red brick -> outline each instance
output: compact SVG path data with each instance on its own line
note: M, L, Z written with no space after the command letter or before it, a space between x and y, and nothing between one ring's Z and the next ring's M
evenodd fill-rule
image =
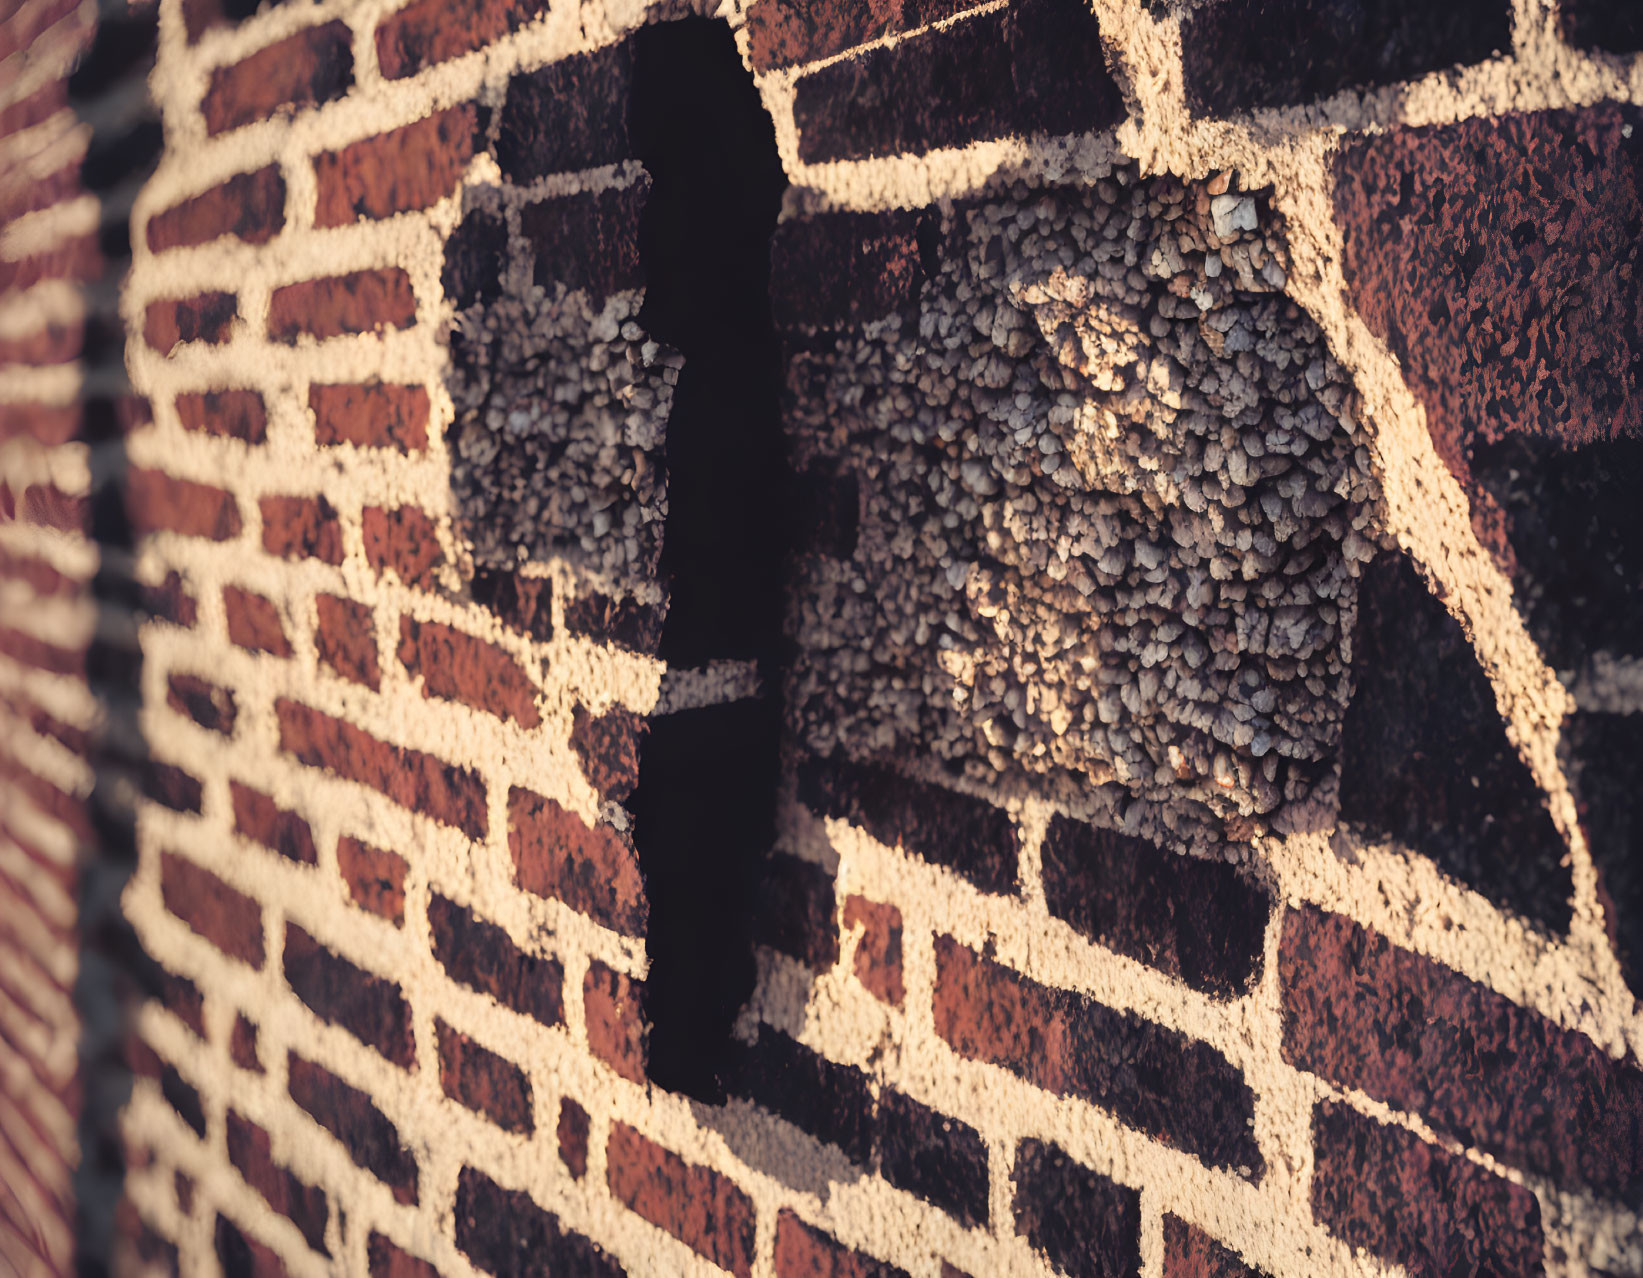
M382 1234L373 1231L369 1236L367 1245L368 1271L370 1278L442 1278L434 1265L407 1252Z
M875 997L892 1006L901 1006L905 993L902 970L902 921L900 911L894 906L871 901L861 895L852 895L844 902L843 923L847 930L858 926L863 929L854 955L854 970L858 979Z
M235 438L253 444L264 443L266 436L266 413L262 396L254 390L232 389L179 394L175 401L175 408L183 428L217 436Z
M477 148L484 144L478 132L478 112L472 104L462 104L400 129L355 143L340 150L317 155L314 160L318 190L315 224L321 227L349 225L360 218L384 218L400 212L424 209L453 193Z
M1131 1014L1118 1012L1068 991L1045 987L977 954L944 935L935 940L937 974L934 1001L934 1028L961 1055L1007 1068L1037 1086L1061 1095L1079 1096L1108 1109L1125 1122L1214 1166L1241 1168L1244 1175L1257 1176L1264 1165L1250 1129L1254 1098L1241 1073L1214 1048Z
M353 82L352 33L343 21L334 21L309 28L264 48L240 62L213 70L201 107L209 134L215 134L269 117L284 108L300 108L321 104L344 96Z
M343 1028L391 1062L407 1069L415 1066L415 1052L410 1009L398 985L361 968L323 946L298 925L287 922L285 935L284 968L286 979L295 994L320 1018Z
M1267 1274L1246 1264L1232 1251L1193 1225L1166 1212L1163 1218L1164 1253L1162 1278L1268 1278Z
M89 501L85 495L68 493L51 484L34 484L25 489L22 504L23 517L26 521L39 526L67 532L89 533Z
M253 172L238 175L221 184L153 216L147 224L146 235L150 251L157 253L173 248L201 244L229 234L249 244L263 244L273 237L284 225L285 182L277 165L270 165Z
M778 1278L907 1278L905 1271L860 1252L849 1249L825 1233L808 1225L791 1211L783 1210L778 1217L775 1246L775 1272Z
M258 902L231 887L209 871L178 855L166 852L161 857L161 891L166 908L225 953L257 968L261 967L265 958L261 907Z
M317 855L309 823L298 814L278 807L272 798L236 780L230 780L230 790L235 832L297 863L315 864Z
M217 1214L214 1234L214 1248L221 1271L239 1278L288 1278L288 1271L276 1252L261 1242L247 1236L225 1216Z
M363 511L362 528L366 558L376 572L393 570L404 584L425 588L435 583L434 569L444 561L438 541L434 521L421 508L405 506L389 509L368 506Z
M440 1020L435 1023L441 1086L446 1095L506 1130L526 1135L534 1131L531 1089L523 1071L501 1056L480 1045Z
M640 984L594 960L590 964L583 983L584 1015L590 1052L613 1068L620 1076L637 1083L644 1083L646 1066L645 1035Z
M385 328L406 329L416 321L416 301L408 274L401 268L389 267L303 281L275 289L270 299L267 329L270 340L293 345L304 334L322 340L345 335L373 333Z
M163 530L225 542L238 535L241 529L240 512L232 494L220 488L170 476L161 471L133 468L126 478L126 508L134 530L141 533Z
M559 1153L562 1161L574 1179L580 1180L585 1174L587 1166L590 1120L587 1111L569 1096L561 1098L560 1112L556 1133Z
M866 3L851 3L846 0L757 0L746 13L753 67L758 72L819 60L883 36L914 29L951 16L980 4L984 0L870 0Z
M614 829L602 824L593 828L555 801L520 788L512 788L508 795L509 843L519 887L536 895L560 900L603 925L632 936L643 935L647 919L647 906L637 858L631 846Z
M751 922L753 941L795 958L819 973L832 967L839 958L838 917L834 877L816 863L775 851L764 860L755 896L755 906Z
M643 1218L676 1237L711 1262L741 1278L750 1276L754 1249L755 1211L752 1201L728 1178L710 1169L691 1164L624 1123L613 1124L607 1146L607 1181L612 1194Z
M599 794L609 800L621 801L629 796L639 781L639 749L645 728L645 719L618 705L595 718L579 705L574 712L570 743L581 763L584 775Z
M425 68L482 48L548 10L544 0L414 0L379 24L375 36L379 65L384 76L390 80L410 76Z
M168 678L167 704L178 713L186 716L203 728L226 735L232 735L237 717L236 699L230 690L192 675L177 673Z
M1016 1232L1051 1260L1059 1272L1078 1278L1137 1278L1140 1273L1139 1244L1140 1205L1137 1191L1116 1183L1075 1161L1055 1145L1034 1138L1020 1142L1015 1154L1013 1209Z
M69 323L49 323L23 337L0 340L0 365L48 366L70 362L78 358L83 350L85 338L84 322L76 321Z
M323 1190L305 1183L287 1168L275 1162L271 1152L271 1139L267 1131L230 1108L226 1116L226 1146L229 1160L249 1185L265 1199L273 1210L294 1223L310 1248L329 1255L323 1239L329 1211L326 1195Z
M394 448L407 453L422 451L426 446L430 405L426 388L414 385L396 385L374 382L362 384L315 384L310 387L309 405L315 416L316 442L322 446L345 444L368 447Z
M455 1245L480 1269L501 1278L530 1278L535 1275L571 1275L575 1278L623 1278L627 1272L588 1238L562 1227L556 1217L542 1209L526 1193L505 1189L472 1167L464 1167L459 1177L454 1216Z
M1403 1265L1412 1278L1443 1278L1460 1273L1522 1278L1543 1273L1543 1241L1538 1203L1533 1193L1465 1159L1425 1143L1412 1132L1375 1121L1336 1101L1323 1101L1314 1112L1315 1165L1312 1186L1313 1216L1346 1242Z
M28 438L49 447L54 447L79 437L83 415L79 405L61 406L25 402L0 405L0 441L16 438Z
M245 1070L258 1073L263 1072L258 1050L258 1027L242 1013L237 1013L229 1041L230 1058L236 1066Z
M0 654L21 663L49 673L84 678L85 670L84 650L64 648L12 629L0 627Z
M191 298L166 300L150 303L145 310L144 337L149 346L162 354L168 354L181 342L198 342L218 345L229 340L237 313L237 296L221 291L205 293Z
M269 553L289 559L315 558L332 565L340 565L344 556L341 525L337 513L324 497L281 496L261 498L259 504L263 527L263 547Z
M319 659L343 677L374 690L378 689L380 682L378 650L373 611L368 605L337 596L322 594L317 596L315 640Z
M293 1053L288 1053L288 1089L292 1100L341 1143L353 1161L388 1186L399 1204L415 1204L418 1200L418 1167L414 1155L402 1144L398 1130L365 1093L323 1067Z
M339 839L337 853L340 872L355 904L401 927L404 920L404 880L408 864L397 854L370 846L351 836L343 836Z
M398 657L410 675L423 677L423 695L456 701L505 719L512 719L528 730L539 726L542 720L535 704L538 691L518 663L500 647L440 623L419 622L405 615L401 620Z
M522 952L502 928L436 893L429 899L428 915L434 955L453 980L492 998L507 1007L551 1027L563 1024L563 967L556 959Z
M290 657L293 650L286 636L278 609L273 602L261 596L234 586L224 586L223 601L229 638L234 644L250 651L263 652L280 657Z
M1632 1062L1615 1062L1586 1036L1567 1030L1440 965L1401 949L1344 917L1310 908L1290 912L1285 922L1279 957L1284 1011L1283 1055L1291 1063L1402 1110L1420 1114L1435 1128L1568 1189L1583 1186L1632 1204L1643 1198L1643 1074Z

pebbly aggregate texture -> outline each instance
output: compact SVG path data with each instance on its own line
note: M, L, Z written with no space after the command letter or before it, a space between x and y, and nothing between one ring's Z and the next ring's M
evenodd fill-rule
M1016 186L992 198L927 211L917 236L924 280L898 312L848 331L791 337L786 418L799 470L838 464L859 483L861 512L853 558L806 561L791 626L801 649L788 697L805 746L884 759L927 755L983 778L1014 774L1116 784L1163 809L1301 823L1327 786L1348 686L1342 632L1349 623L1360 565L1374 553L1376 494L1350 388L1311 320L1287 297L1283 231L1258 197L1115 168L1090 188Z

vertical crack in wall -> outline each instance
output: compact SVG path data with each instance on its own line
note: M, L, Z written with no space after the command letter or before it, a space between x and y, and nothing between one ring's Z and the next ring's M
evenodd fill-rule
M638 322L653 338L680 351L684 359L666 428L667 510L660 563L669 601L659 654L674 669L731 660L756 664L763 690L759 696L660 716L650 723L631 807L650 906L648 1002L651 1076L659 1085L715 1101L732 1022L754 984L748 910L753 866L773 840L780 711L782 593L789 486L779 419L778 349L769 309L769 247L785 185L772 127L727 26L703 18L649 27L635 38L630 135L652 183L639 232L646 293Z

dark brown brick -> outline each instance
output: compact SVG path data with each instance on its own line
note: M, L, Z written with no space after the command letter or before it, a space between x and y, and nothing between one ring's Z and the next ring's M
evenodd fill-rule
M247 1236L225 1216L217 1214L213 1239L216 1258L223 1274L243 1278L288 1278L288 1272L283 1262L275 1251L258 1240Z
M440 623L420 622L402 615L397 656L411 676L423 678L423 696L452 700L517 723L528 730L539 726L542 718L536 707L537 688L510 654L496 645Z
M211 292L188 298L151 302L145 310L144 337L149 346L162 354L168 354L180 343L195 341L218 345L229 340L237 312L237 298L235 294L224 292Z
M1169 1213L1163 1215L1164 1258L1162 1278L1269 1278L1265 1271L1256 1269L1244 1263L1235 1253L1195 1226Z
M427 588L435 584L434 569L444 561L433 519L419 508L406 506L389 509L368 506L363 511L362 528L366 558L376 573L393 570L405 585Z
M1078 0L1020 0L1014 5L854 56L801 77L795 84L794 116L799 132L799 156L806 164L926 151L1009 135L1060 134L1107 129L1124 118L1123 99L1108 71L1095 17Z
M258 1073L263 1072L258 1050L258 1028L242 1013L237 1013L229 1041L229 1057L238 1068Z
M278 165L270 165L253 172L244 173L151 217L145 230L149 248L153 253L205 243L229 234L249 244L264 244L282 229L284 224L285 184Z
M340 777L371 787L401 805L461 830L472 838L484 838L486 826L485 788L481 777L422 752L385 743L351 724L281 697L275 704L282 749L309 766L326 769Z
M579 1180L585 1175L587 1166L590 1121L587 1111L569 1096L561 1098L559 1118L556 1133L560 1157L573 1178Z
M588 827L581 818L552 800L520 788L511 788L508 796L509 844L519 887L536 895L561 901L605 926L635 937L645 934L647 906L636 854L626 840L609 826Z
M1336 1101L1323 1101L1315 1110L1313 1128L1315 1151L1312 1198L1314 1217L1346 1242L1403 1265L1412 1278L1441 1278L1460 1273L1498 1275L1502 1278L1525 1278L1543 1273L1543 1243L1538 1202L1530 1192L1465 1159L1439 1150L1405 1129L1379 1123Z
M649 186L643 179L632 186L580 193L525 206L521 212L521 230L535 254L534 276L537 283L549 290L562 283L568 291L585 291L594 306L614 291L643 287L638 244L639 221Z
M346 226L361 218L384 218L397 213L428 208L454 191L477 147L481 145L478 110L470 103L444 110L408 126L351 144L341 150L318 154L314 160L317 185L316 227Z
M441 1086L446 1095L506 1130L527 1135L534 1131L531 1089L523 1071L501 1056L485 1048L441 1021L435 1020Z
M286 923L284 963L285 978L295 994L320 1018L343 1028L391 1062L407 1069L414 1067L415 1052L410 1009L398 985L361 968L327 948L294 923Z
M892 1089L881 1090L876 1118L875 1169L891 1184L936 1205L968 1229L986 1225L988 1218L988 1151L979 1133L965 1123L942 1114Z
M1134 1015L1110 1009L1071 992L1042 986L968 949L948 936L935 938L937 973L933 1012L937 1032L963 1056L1004 1067L1050 1093L1082 1097L1109 1110L1126 1123L1213 1166L1236 1168L1247 1177L1259 1176L1264 1164L1250 1129L1254 1096L1239 1071L1211 1047Z
M167 852L161 857L161 889L165 907L225 953L257 968L261 968L265 957L261 906L255 900L232 888L215 875L181 856Z
M371 1278L441 1278L439 1271L432 1263L417 1257L404 1250L384 1235L373 1231L369 1236L367 1246L368 1272Z
M547 578L508 572L481 571L476 573L471 583L471 592L475 601L488 609L510 628L545 643L553 638L551 581Z
M269 553L289 559L315 558L332 565L340 565L344 555L341 525L336 512L324 497L276 496L260 498L259 505L263 527L263 548Z
M1050 1143L1030 1138L1016 1147L1013 1206L1016 1232L1053 1262L1058 1271L1074 1278L1135 1278L1140 1274L1139 1239L1140 1209L1138 1193L1087 1168Z
M284 629L278 609L272 601L237 587L226 585L223 589L223 602L229 638L236 645L251 651L264 652L279 657L290 657L293 651Z
M175 673L168 677L167 686L168 690L167 703L176 712L189 718L205 729L225 735L232 735L237 717L237 704L233 693L228 689L189 674Z
M757 0L746 13L753 66L757 72L819 60L886 35L909 31L977 6L983 0L873 0L861 5L835 0Z
M944 788L900 777L885 769L830 759L808 761L800 767L799 781L800 799L819 815L845 820L866 830L875 840L951 869L988 893L1012 893L1016 888L1019 853L1018 832L1007 813L983 801Z
M232 389L178 394L174 402L180 423L184 428L216 436L234 438L253 444L264 443L266 436L266 412L261 394L253 390Z
M1359 590L1359 615L1352 646L1356 689L1342 729L1340 815L1375 840L1391 838L1432 858L1444 872L1496 902L1555 932L1567 928L1572 913L1572 882L1566 849L1533 776L1506 735L1495 693L1460 625L1429 592L1406 557L1387 554L1368 566Z
M263 1197L274 1211L293 1222L310 1248L328 1256L323 1235L330 1211L324 1191L305 1183L287 1168L275 1162L271 1152L271 1139L267 1131L230 1108L226 1117L226 1141L229 1160L249 1185Z
M355 904L402 927L404 919L404 882L407 866L406 861L395 853L370 846L351 836L339 837L337 852L339 870Z
M164 971L161 976L161 1000L165 1008L191 1029L196 1036L204 1039L206 1035L203 1006L203 996L195 983L183 976Z
M928 275L918 244L918 229L928 214L894 211L878 213L834 212L785 221L772 237L771 276L772 309L778 324L784 327L811 326L826 329L850 325L911 309Z
M319 659L342 677L375 690L380 687L380 674L377 639L373 612L369 605L338 596L319 594L316 598L315 644Z
M1058 816L1051 821L1042 849L1044 887L1049 910L1092 939L1203 991L1224 997L1245 993L1259 973L1266 927L1272 908L1270 893L1254 877L1231 864L1173 853L1146 841Z
M1643 1073L1633 1060L1615 1062L1586 1036L1569 1031L1446 968L1395 946L1344 917L1307 907L1287 915L1280 948L1285 1060L1347 1087L1357 1088L1395 1108L1419 1114L1436 1129L1566 1188L1584 1186L1632 1205L1643 1204Z
M284 810L263 792L231 779L227 789L233 804L233 830L298 864L311 867L319 857L314 850L314 831L309 830L309 824L293 811Z
M1615 53L1631 53L1643 49L1643 14L1627 0L1563 0L1559 7L1560 23L1564 39L1577 48L1600 50Z
M302 335L321 340L347 335L375 333L385 328L407 329L416 322L416 301L408 274L397 266L302 281L275 289L270 298L267 328L270 340L294 345Z
M813 862L778 852L770 855L763 864L751 923L753 940L799 960L818 972L827 970L838 960L839 948L834 876Z
M628 798L638 781L640 741L645 730L645 719L618 705L598 716L591 715L579 705L574 711L570 743L582 766L583 773L595 790L605 799L619 801Z
M557 1218L537 1205L526 1193L505 1189L474 1168L465 1167L459 1178L454 1218L456 1246L480 1269L498 1278L527 1278L563 1274L583 1278L623 1278L625 1270L592 1241L559 1225Z
M318 105L342 97L353 83L352 35L347 25L339 20L312 27L263 48L241 62L215 69L201 105L208 133L215 134L269 117L282 110Z
M612 1194L643 1218L677 1238L706 1259L741 1278L750 1276L754 1251L755 1210L752 1202L727 1176L692 1164L623 1123L613 1124L607 1146L607 1181Z
M445 294L457 309L464 309L482 301L491 301L500 296L503 275L511 255L508 230L505 221L498 215L482 208L469 210L445 244L445 256L441 279Z
M644 1084L646 1077L646 1038L642 1004L642 984L594 960L590 964L583 983L584 1016L590 1052L629 1081Z
M1610 938L1631 991L1643 998L1643 824L1635 797L1643 792L1643 716L1577 710L1565 720L1562 747L1566 772L1571 776L1588 847L1599 877L1598 890Z
M903 1270L846 1247L825 1233L810 1226L789 1210L783 1210L778 1217L775 1247L775 1271L778 1278L909 1278Z
M442 896L434 893L429 899L428 912L434 954L452 979L550 1027L563 1023L563 967L556 959L529 954L518 948L503 929Z
M902 967L902 918L899 910L891 905L875 902L859 895L852 895L844 902L843 923L846 929L862 928L856 947L853 968L858 980L877 998L892 1006L901 1006L905 995Z
M162 1097L178 1116L195 1134L203 1139L206 1131L206 1121L203 1105L197 1089L185 1080L175 1067L168 1063L163 1063L160 1068L159 1080Z
M626 120L632 71L632 54L626 41L589 53L570 56L542 68L512 77L500 118L496 154L504 176L521 185L550 174L599 167L629 159L630 149Z
M321 1066L290 1052L287 1059L289 1093L294 1101L342 1144L353 1161L388 1186L399 1203L414 1204L418 1201L418 1169L414 1155L402 1144L398 1131L364 1091L354 1087Z
M165 530L222 542L236 537L241 529L240 512L233 496L221 488L171 476L156 470L133 468L126 477L126 509L134 531L141 533Z
M197 619L198 600L187 590L180 572L168 572L164 580L156 585L140 586L140 609L151 618L184 627L192 627ZM10 566L0 559L0 569L11 575Z
M566 601L563 622L568 633L599 641L608 641L625 648L644 653L654 653L660 641L665 609L639 603L631 599L613 599L594 592Z
M408 454L426 449L430 405L426 388L415 385L396 385L373 382L361 384L315 384L310 387L309 404L315 418L316 442L322 446L349 444L365 447L393 448Z
M1507 0L1468 0L1446 5L1423 4L1416 0L1379 0L1375 4L1338 3L1327 0L1235 0L1196 10L1182 24L1183 69L1189 107L1195 115L1226 115L1260 108L1306 103L1346 89L1384 86L1455 66L1477 63L1511 50L1511 7Z
M378 26L375 36L379 65L384 76L391 80L413 75L426 68L487 46L547 10L547 0L453 0L416 0L389 16Z

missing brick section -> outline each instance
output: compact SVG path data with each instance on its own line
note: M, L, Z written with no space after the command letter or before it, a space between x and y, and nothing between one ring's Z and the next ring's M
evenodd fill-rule
M646 288L639 327L683 356L665 429L666 513L659 563L669 602L658 654L675 670L731 660L755 665L764 691L757 696L653 718L641 749L638 785L629 804L649 903L647 1003L650 1075L659 1086L717 1102L733 1021L754 986L749 893L755 865L773 841L780 722L779 689L789 480L779 419L778 350L769 308L769 247L785 185L771 124L725 24L695 18L648 27L636 36L629 134L651 184L640 227L640 260Z

